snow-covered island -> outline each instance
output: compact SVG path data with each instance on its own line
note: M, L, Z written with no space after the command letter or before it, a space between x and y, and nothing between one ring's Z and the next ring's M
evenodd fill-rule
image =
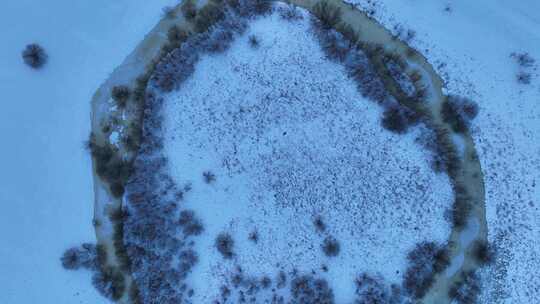
M65 57L77 60L77 54L93 54L79 75L93 80L78 88L80 80L70 76L65 87L83 107L69 106L90 120L71 115L64 109L43 122L43 136L54 136L54 141L40 140L52 149L33 165L36 144L18 144L29 138L22 132L15 141L33 168L36 191L19 191L24 182L7 163L2 198L21 202L7 209L3 232L9 246L0 253L7 263L0 280L7 292L0 295L1 303L110 303L485 303L536 303L540 297L540 280L532 275L540 260L537 179L540 175L538 139L540 91L537 64L540 40L531 29L540 28L540 17L521 4L495 8L489 3L422 1L413 5L405 1L297 0L286 1L248 0L178 1L102 5L103 16L116 16L122 7L130 8L107 39L118 39L122 33L122 46L112 53L66 48ZM58 83L59 47L66 43L62 35L57 41L37 40L22 42L18 61L8 63L20 80L12 82L8 95L30 77L40 89L40 98L67 100L54 83ZM69 139L51 129L51 119L58 119L59 126L76 125ZM59 203L31 205L38 195ZM69 184L81 193L71 195L63 187L69 171ZM37 99L36 93L22 92L22 98ZM24 4L8 4L15 10L26 8ZM480 23L474 18L480 11L486 14ZM507 27L500 27L500 20L513 20ZM48 26L62 28L64 20ZM38 248L32 256L22 250ZM12 118L6 115L2 123L7 126ZM50 113L53 103L39 113Z

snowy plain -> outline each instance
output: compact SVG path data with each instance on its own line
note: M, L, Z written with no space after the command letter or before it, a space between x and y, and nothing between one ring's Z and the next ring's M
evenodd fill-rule
M83 242L96 242L92 225L93 207L93 192L90 157L83 147L90 131L90 100L97 88L134 48L144 36L159 20L164 6L175 4L172 0L136 1L70 1L2 0L0 15L0 37L2 44L0 51L0 87L3 97L3 108L0 112L0 130L5 140L0 153L0 240L2 244L0 251L0 303L20 304L33 303L63 303L108 303L92 286L89 272L69 272L63 269L59 259L65 249ZM40 43L49 55L48 63L40 70L32 70L22 62L21 52L28 43Z
M222 54L203 56L196 65L194 74L180 86L178 91L166 95L165 126L165 150L178 185L191 184L192 188L185 199L184 208L193 209L203 222L205 230L195 243L199 261L188 280L195 291L194 302L206 304L219 297L220 287L238 264L249 275L274 277L278 271L308 273L314 272L327 279L335 294L337 303L349 303L354 295L354 280L361 273L380 274L390 283L400 284L406 265L406 256L418 241L446 242L450 232L449 224L443 216L451 205L453 196L447 175L434 173L430 167L427 154L415 140L420 131L419 127L407 135L397 135L383 129L380 123L382 109L375 103L362 97L342 66L327 59L310 29L309 18L294 22L284 21L276 14L251 22L248 32L235 40L229 50ZM230 233L234 240L235 257L230 261L224 260L214 247L215 237L222 232ZM337 257L326 257L320 247L325 236L334 236L340 243L341 251ZM317 232L313 220L320 215L327 227L325 232ZM206 170L215 174L216 180L208 185L203 181L203 174ZM254 34L260 41L258 47L252 48L247 40ZM256 244L247 238L252 231L259 233ZM327 273L321 271L323 264L329 268Z
M493 268L486 270L487 276L483 299L484 303L540 303L540 277L536 275L540 258L540 188L537 184L540 180L540 79L538 69L540 57L540 2L532 0L528 1L453 0L447 1L417 0L413 1L399 0L372 1L368 0L346 0L373 9L375 18L391 30L397 24L417 32L411 44L425 55L446 81L447 92L469 96L480 105L480 113L473 125L473 135L482 166L486 188L486 201L489 238L498 248L499 256ZM520 68L515 59L509 56L513 53L528 53L537 62L529 68ZM530 84L517 83L516 74L524 69L532 75Z

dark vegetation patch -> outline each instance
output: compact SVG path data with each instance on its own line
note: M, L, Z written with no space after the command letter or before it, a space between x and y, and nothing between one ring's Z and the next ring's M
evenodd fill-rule
M432 242L423 242L417 244L415 248L406 256L409 264L403 279L403 286L406 292L414 299L421 299L427 292L434 282L434 276L448 267L449 263L449 255L447 249Z
M48 59L48 56L43 48L39 44L33 43L26 46L22 53L22 57L25 63L32 68L38 69L44 66Z
M290 288L292 296L292 303L297 304L319 303L320 304L331 304L335 303L334 298L333 290L329 287L327 281L323 279L317 278L309 275L305 275L293 279L291 282L291 286Z
M449 95L443 103L441 109L441 113L443 120L451 126L454 132L461 133L466 132L469 126L471 121L478 115L479 110L478 105L471 100L467 98L462 97L453 95Z

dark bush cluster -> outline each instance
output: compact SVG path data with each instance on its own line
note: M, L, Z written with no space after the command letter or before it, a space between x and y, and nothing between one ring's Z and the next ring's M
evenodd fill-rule
M355 281L356 289L355 291L356 297L354 304L373 304L378 303L383 304L390 303L391 293L389 289L386 285L383 279L379 276L372 276L365 273L359 275Z
M315 303L322 304L335 304L333 290L329 287L327 281L323 279L317 278L309 275L305 275L294 278L291 283L290 289L292 297L291 304L311 304Z
M26 46L24 50L22 52L22 57L25 63L29 66L35 69L41 68L47 61L48 57L45 51L40 45L34 43Z
M179 223L182 228L184 235L189 236L194 236L198 235L202 233L204 229L202 224L198 218L196 218L194 212L190 210L184 210L180 212L179 221Z
M446 99L442 104L441 113L443 120L450 125L455 132L463 133L467 130L470 123L478 114L479 110L478 105L470 99L453 95L449 95Z
M452 285L449 290L448 295L451 300L453 300L453 303L462 304L466 304L477 303L477 299L479 294L481 290L481 285L480 278L475 272L471 271L470 272L462 273L459 280Z
M385 129L395 133L402 134L406 132L410 127L415 125L419 123L420 119L420 115L417 113L405 107L398 104L394 104L393 106L388 106L386 110L383 112L383 116L381 120L381 124Z
M122 220L115 224L115 246L123 241L123 248L117 248L121 255L125 252L127 259L121 263L128 267L134 278L133 287L135 291L129 295L138 299L133 302L148 303L180 303L193 292L183 282L198 260L196 253L189 247L193 245L191 238L202 232L203 228L201 223L194 214L188 210L178 210L178 193L186 190L177 186L166 170L167 160L162 154L163 141L161 128L163 99L157 97L154 93L155 84L151 81L148 91L144 97L141 139L138 154L133 163L133 171L126 184L125 209L122 213ZM173 257L178 257L176 264L171 262Z
M314 26L315 35L327 57L344 65L347 71L348 76L356 82L357 88L363 96L376 102L381 103L386 102L388 95L385 86L369 59L369 57L366 53L351 47L351 42L346 39L343 34L331 29L324 28L315 19Z
M62 266L66 269L73 270L82 269L96 270L98 267L97 250L95 245L87 243L85 243L80 246L71 248L65 251L61 259Z
M340 244L337 239L331 236L329 236L324 239L322 246L322 249L326 256L331 257L336 257L340 252Z
M429 289L433 283L435 274L440 273L449 266L449 255L445 247L437 245L432 242L423 242L417 244L415 248L406 256L409 264L403 279L403 286L405 290L412 298L419 299L423 297Z
M210 53L223 52L229 47L235 36L244 32L247 27L246 17L251 16L253 13L246 15L241 14L249 4L250 8L255 3L245 0L239 0L237 8L232 8L230 4L211 2L202 8L195 21L195 27L199 34L192 35L184 40L185 35L182 32L169 34L172 37L177 37L176 42L168 44L163 51L164 57L156 66L153 76L153 83L161 90L165 92L169 92L178 86L190 76L194 70L194 65L201 53Z
M226 259L231 259L234 255L234 250L233 252L234 245L234 241L229 233L220 233L216 238L215 242L215 246L219 253Z

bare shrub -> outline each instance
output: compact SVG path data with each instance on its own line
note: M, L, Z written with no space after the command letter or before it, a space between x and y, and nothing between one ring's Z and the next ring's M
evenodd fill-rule
M248 39L249 44L251 48L258 48L260 44L259 38L258 37L254 35L250 35Z
M258 243L259 237L259 235L257 231L255 230L251 232L250 232L248 236L248 239L253 242L256 243Z
M204 228L202 224L199 219L196 218L194 212L190 210L184 210L180 212L178 224L182 227L184 235L187 236L192 236L201 234L203 232Z
M230 235L230 234L226 233L222 233L217 236L217 237L215 241L215 245L217 249L222 255L225 259L230 259L232 258L234 254L233 249L234 245L234 241Z
M340 252L340 245L338 241L338 240L331 236L329 236L324 239L322 246L322 249L326 256L331 257L336 257Z
M203 172L203 178L205 183L209 184L213 183L216 179L216 178L215 174L210 171L207 171Z
M39 45L34 43L26 46L22 52L22 56L25 63L29 66L35 69L41 68L47 61L48 57L44 49Z
M521 71L517 73L516 78L518 83L523 84L529 84L531 83L531 79L532 77L530 73L523 71Z
M519 66L523 68L527 68L532 67L535 63L535 59L530 56L529 53L525 52L520 53L514 52L509 55L516 60Z

